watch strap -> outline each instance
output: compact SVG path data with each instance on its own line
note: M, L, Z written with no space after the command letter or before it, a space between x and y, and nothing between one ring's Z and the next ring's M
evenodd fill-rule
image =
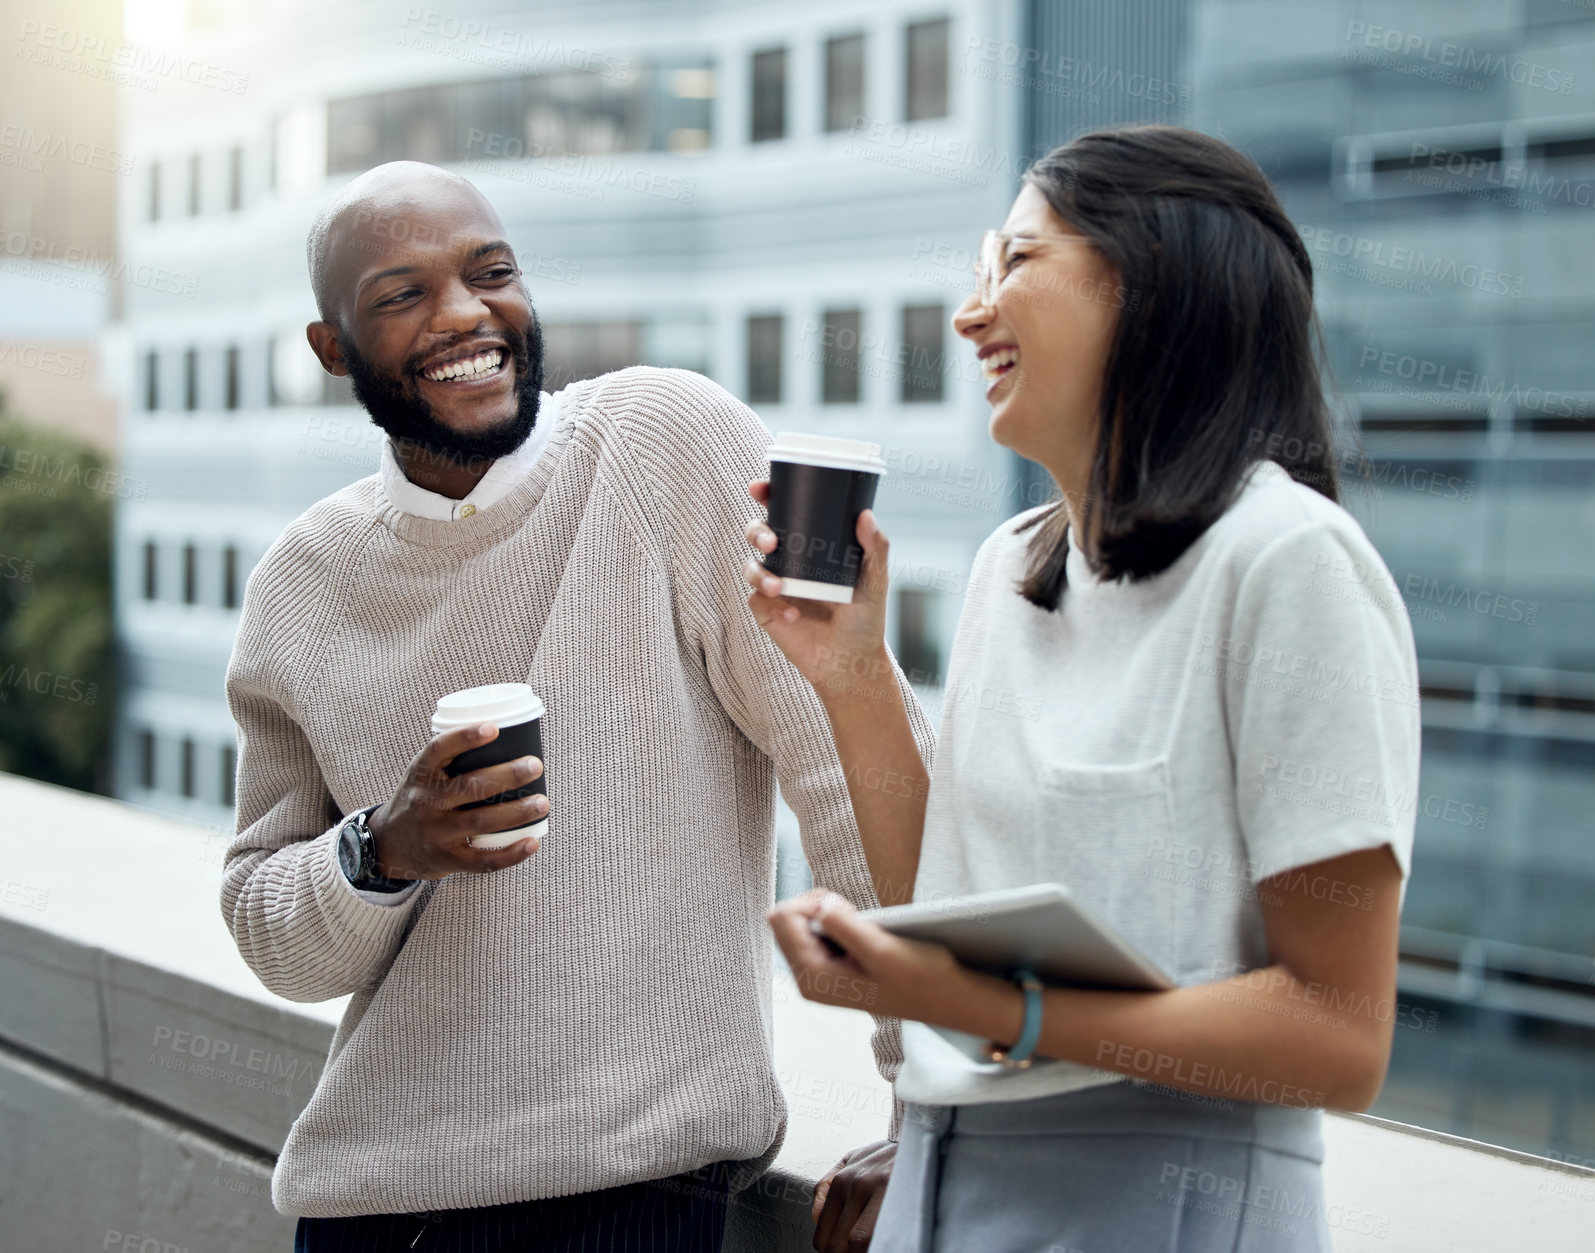
M1013 973L1012 978L1024 995L1024 1016L1019 1038L1011 1048L1005 1048L994 1043L987 1045L987 1054L990 1059L1010 1068L1018 1069L1029 1068L1041 1034L1043 1005L1042 996L1043 985L1033 971L1021 969Z
M358 890L385 893L396 893L410 886L414 880L388 878L377 873L374 841L368 825L368 818L381 806L379 802L351 815L345 821L345 826L354 824L359 851L356 874L350 878L351 885Z

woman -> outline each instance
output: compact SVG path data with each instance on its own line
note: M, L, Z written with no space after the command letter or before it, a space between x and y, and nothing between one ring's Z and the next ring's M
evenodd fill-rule
M987 379L991 437L1048 469L1062 498L1002 525L978 550L950 660L935 766L928 788L868 789L886 771L924 781L883 637L888 542L867 511L858 522L864 573L853 605L787 601L751 558L749 608L825 701L876 882L909 884L920 901L1045 881L1061 881L1175 978L1169 992L1033 989L962 967L943 947L896 938L816 893L780 905L770 922L806 996L839 1004L866 985L874 1012L903 1018L905 1061L895 1088L909 1110L871 1248L877 1253L1328 1249L1321 1181L1320 1108L1366 1109L1381 1087L1391 1044L1400 899L1410 861L1419 752L1416 659L1401 599L1374 547L1340 505L1318 359L1309 256L1259 169L1227 144L1181 128L1143 127L1087 134L1032 166L1003 228L983 241L975 293L955 312L954 328L977 347ZM869 1228L870 1216L845 1207L820 1244ZM747 538L763 554L775 537L758 521ZM814 917L845 954L837 957L809 929Z

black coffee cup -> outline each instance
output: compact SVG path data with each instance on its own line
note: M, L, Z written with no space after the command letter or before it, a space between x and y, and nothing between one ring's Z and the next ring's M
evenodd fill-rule
M770 482L767 523L776 536L777 546L762 561L766 570L780 578L782 596L842 603L852 602L864 555L856 537L858 517L871 506L885 466L879 443L785 432L778 434L770 451Z
M444 770L451 777L530 755L543 759L540 723L545 710L541 700L527 683L502 683L467 689L441 697L430 723L433 734L488 722L498 727L498 737L486 744L459 754ZM503 848L531 835L541 839L547 828L547 817L517 828L474 836L470 842L476 848L489 850ZM546 792L546 761L545 770L537 779L521 787L463 805L461 809L471 809Z

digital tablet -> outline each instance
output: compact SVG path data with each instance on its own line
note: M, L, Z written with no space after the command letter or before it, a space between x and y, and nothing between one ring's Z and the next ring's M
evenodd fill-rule
M1158 965L1092 913L1063 884L1045 883L925 903L913 903L860 911L860 915L903 937L944 943L963 964L1005 977L1020 967L1032 970L1045 982L1060 985L1129 990L1162 990L1174 987L1174 981Z

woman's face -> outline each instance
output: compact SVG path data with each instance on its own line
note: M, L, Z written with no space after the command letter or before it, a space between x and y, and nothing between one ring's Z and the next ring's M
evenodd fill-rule
M954 330L977 346L991 410L989 430L996 442L1046 467L1066 492L1083 492L1095 446L1102 379L1124 298L1118 272L1088 241L1055 213L1039 191L1027 184L1017 197L1002 229L1007 247L997 257L990 305L982 304L979 291L964 301L953 317Z

